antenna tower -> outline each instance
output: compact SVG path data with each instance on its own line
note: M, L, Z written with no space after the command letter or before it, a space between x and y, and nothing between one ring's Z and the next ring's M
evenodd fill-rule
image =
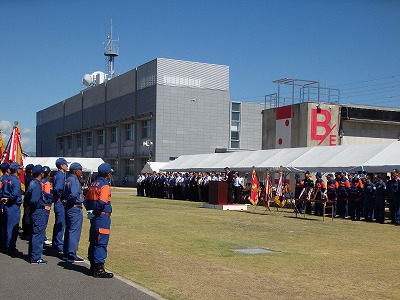
M107 70L108 74L108 78L111 79L114 75L115 71L114 66L114 61L115 57L119 55L119 48L118 44L119 40L113 40L112 35L112 18L111 20L110 28L110 32L107 37L107 41L105 44L104 54L106 57Z

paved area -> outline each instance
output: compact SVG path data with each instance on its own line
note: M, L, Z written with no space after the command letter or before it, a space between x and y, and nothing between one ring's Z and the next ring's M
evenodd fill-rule
M31 265L27 260L27 256L12 258L0 252L0 298L5 300L12 299L41 299L64 300L118 299L159 300L164 298L130 281L124 279L117 275L111 279L95 278L89 275L89 267L88 263L71 264L63 261L61 256L55 253L49 249L45 248L43 258L49 261L47 265ZM18 240L17 248L25 254L28 252L28 241Z

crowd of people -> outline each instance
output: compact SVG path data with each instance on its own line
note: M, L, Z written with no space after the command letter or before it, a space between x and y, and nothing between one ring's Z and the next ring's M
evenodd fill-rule
M303 203L306 203L305 212L311 214L313 200L317 200L328 201L332 203L334 211L334 216L342 218L348 218L352 220L358 221L362 219L366 221L381 223L385 223L386 209L386 203L389 203L389 217L391 224L400 225L400 184L399 171L395 169L390 172L390 176L383 176L379 174L375 176L353 172L348 174L344 171L340 171L333 174L331 173L326 175L326 182L324 181L320 172L316 172L316 181L311 180L310 172L305 172L303 179L300 179L300 174L295 174L295 191L294 198L305 200L303 201L297 201L296 210L301 214L303 210ZM314 213L317 215L322 215L322 205L320 201L315 202Z
M303 179L299 173L295 174L294 189L290 189L290 184L284 183L284 188L287 198L291 198L295 203L295 210L299 213L313 214L323 216L323 201L331 201L334 216L346 219L372 221L380 223L385 223L385 210L388 202L390 214L390 222L394 224L400 224L400 184L399 171L395 168L387 178L380 175L375 176L353 172L348 174L344 171L339 171L334 174L330 173L325 176L325 180L320 172L315 172L315 180L313 180L310 171L305 171ZM214 181L225 181L228 185L228 203L249 203L248 199L250 183L246 172L243 177L237 172L233 172L227 167L224 172L219 173L213 172L167 172L139 173L137 177L137 196L196 201L208 201L209 182ZM264 190L265 186L264 182L259 182L261 205L268 201L273 201L273 196L266 198L268 193Z
M189 172L185 173L179 172L167 172L139 173L136 180L137 188L137 195L140 196L180 200L199 201L208 202L209 192L209 183L213 181L224 181L228 183L228 203L240 203L244 201L243 192L246 186L244 177L240 176L238 172L233 172L227 167L224 172L218 173L213 171L211 172Z
M31 264L44 265L48 263L43 257L43 250L44 244L51 245L52 249L56 255L61 255L67 263L80 263L85 261L76 254L80 240L83 221L83 210L85 206L90 225L88 255L90 263L90 274L95 277L112 278L113 274L104 270L104 265L107 254L107 247L109 239L112 209L111 204L111 191L109 182L113 171L108 163L101 164L98 168L98 178L86 187L85 196L81 181L83 176L81 163L75 162L70 164L63 158L58 158L55 163L58 170L52 178L50 167L39 165L26 165L24 183L26 187L26 193L21 185L20 177L24 167L15 162L10 163L5 162L0 165L1 174L0 181L0 247L2 252L13 257L23 257L23 253L16 248L22 207L23 211L22 224L22 236L29 240L28 260ZM55 221L52 233L52 243L45 236L52 205L54 213Z

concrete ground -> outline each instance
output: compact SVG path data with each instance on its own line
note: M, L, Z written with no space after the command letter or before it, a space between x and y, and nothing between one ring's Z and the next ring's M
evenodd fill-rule
M31 265L28 261L27 253L28 251L28 242L19 239L17 243L17 248L25 254L23 257L12 258L6 254L0 253L0 298L5 300L12 299L31 299L73 300L110 299L119 299L158 300L163 298L156 294L138 285L115 274L114 278L110 279L96 278L89 276L89 265L86 263L72 264L63 261L61 255L55 253L50 249L45 247L43 258L48 261L48 265Z

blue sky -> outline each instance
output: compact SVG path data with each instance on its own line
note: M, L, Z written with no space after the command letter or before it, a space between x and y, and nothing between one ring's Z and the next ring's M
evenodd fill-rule
M35 151L35 136L36 112L79 93L83 74L106 70L103 48L112 18L114 38L119 38L120 56L116 58L116 73L121 74L158 57L227 65L230 67L230 87L231 99L246 101L264 102L264 95L276 92L277 88L273 80L287 77L316 80L323 86L339 88L341 92L341 102L363 104L400 107L400 0L290 0L283 1L255 0L214 0L192 1L170 0L136 1L132 0L98 1L1 0L0 5L0 31L2 50L0 68L0 127L7 134L14 120L18 120L22 131L24 151Z

